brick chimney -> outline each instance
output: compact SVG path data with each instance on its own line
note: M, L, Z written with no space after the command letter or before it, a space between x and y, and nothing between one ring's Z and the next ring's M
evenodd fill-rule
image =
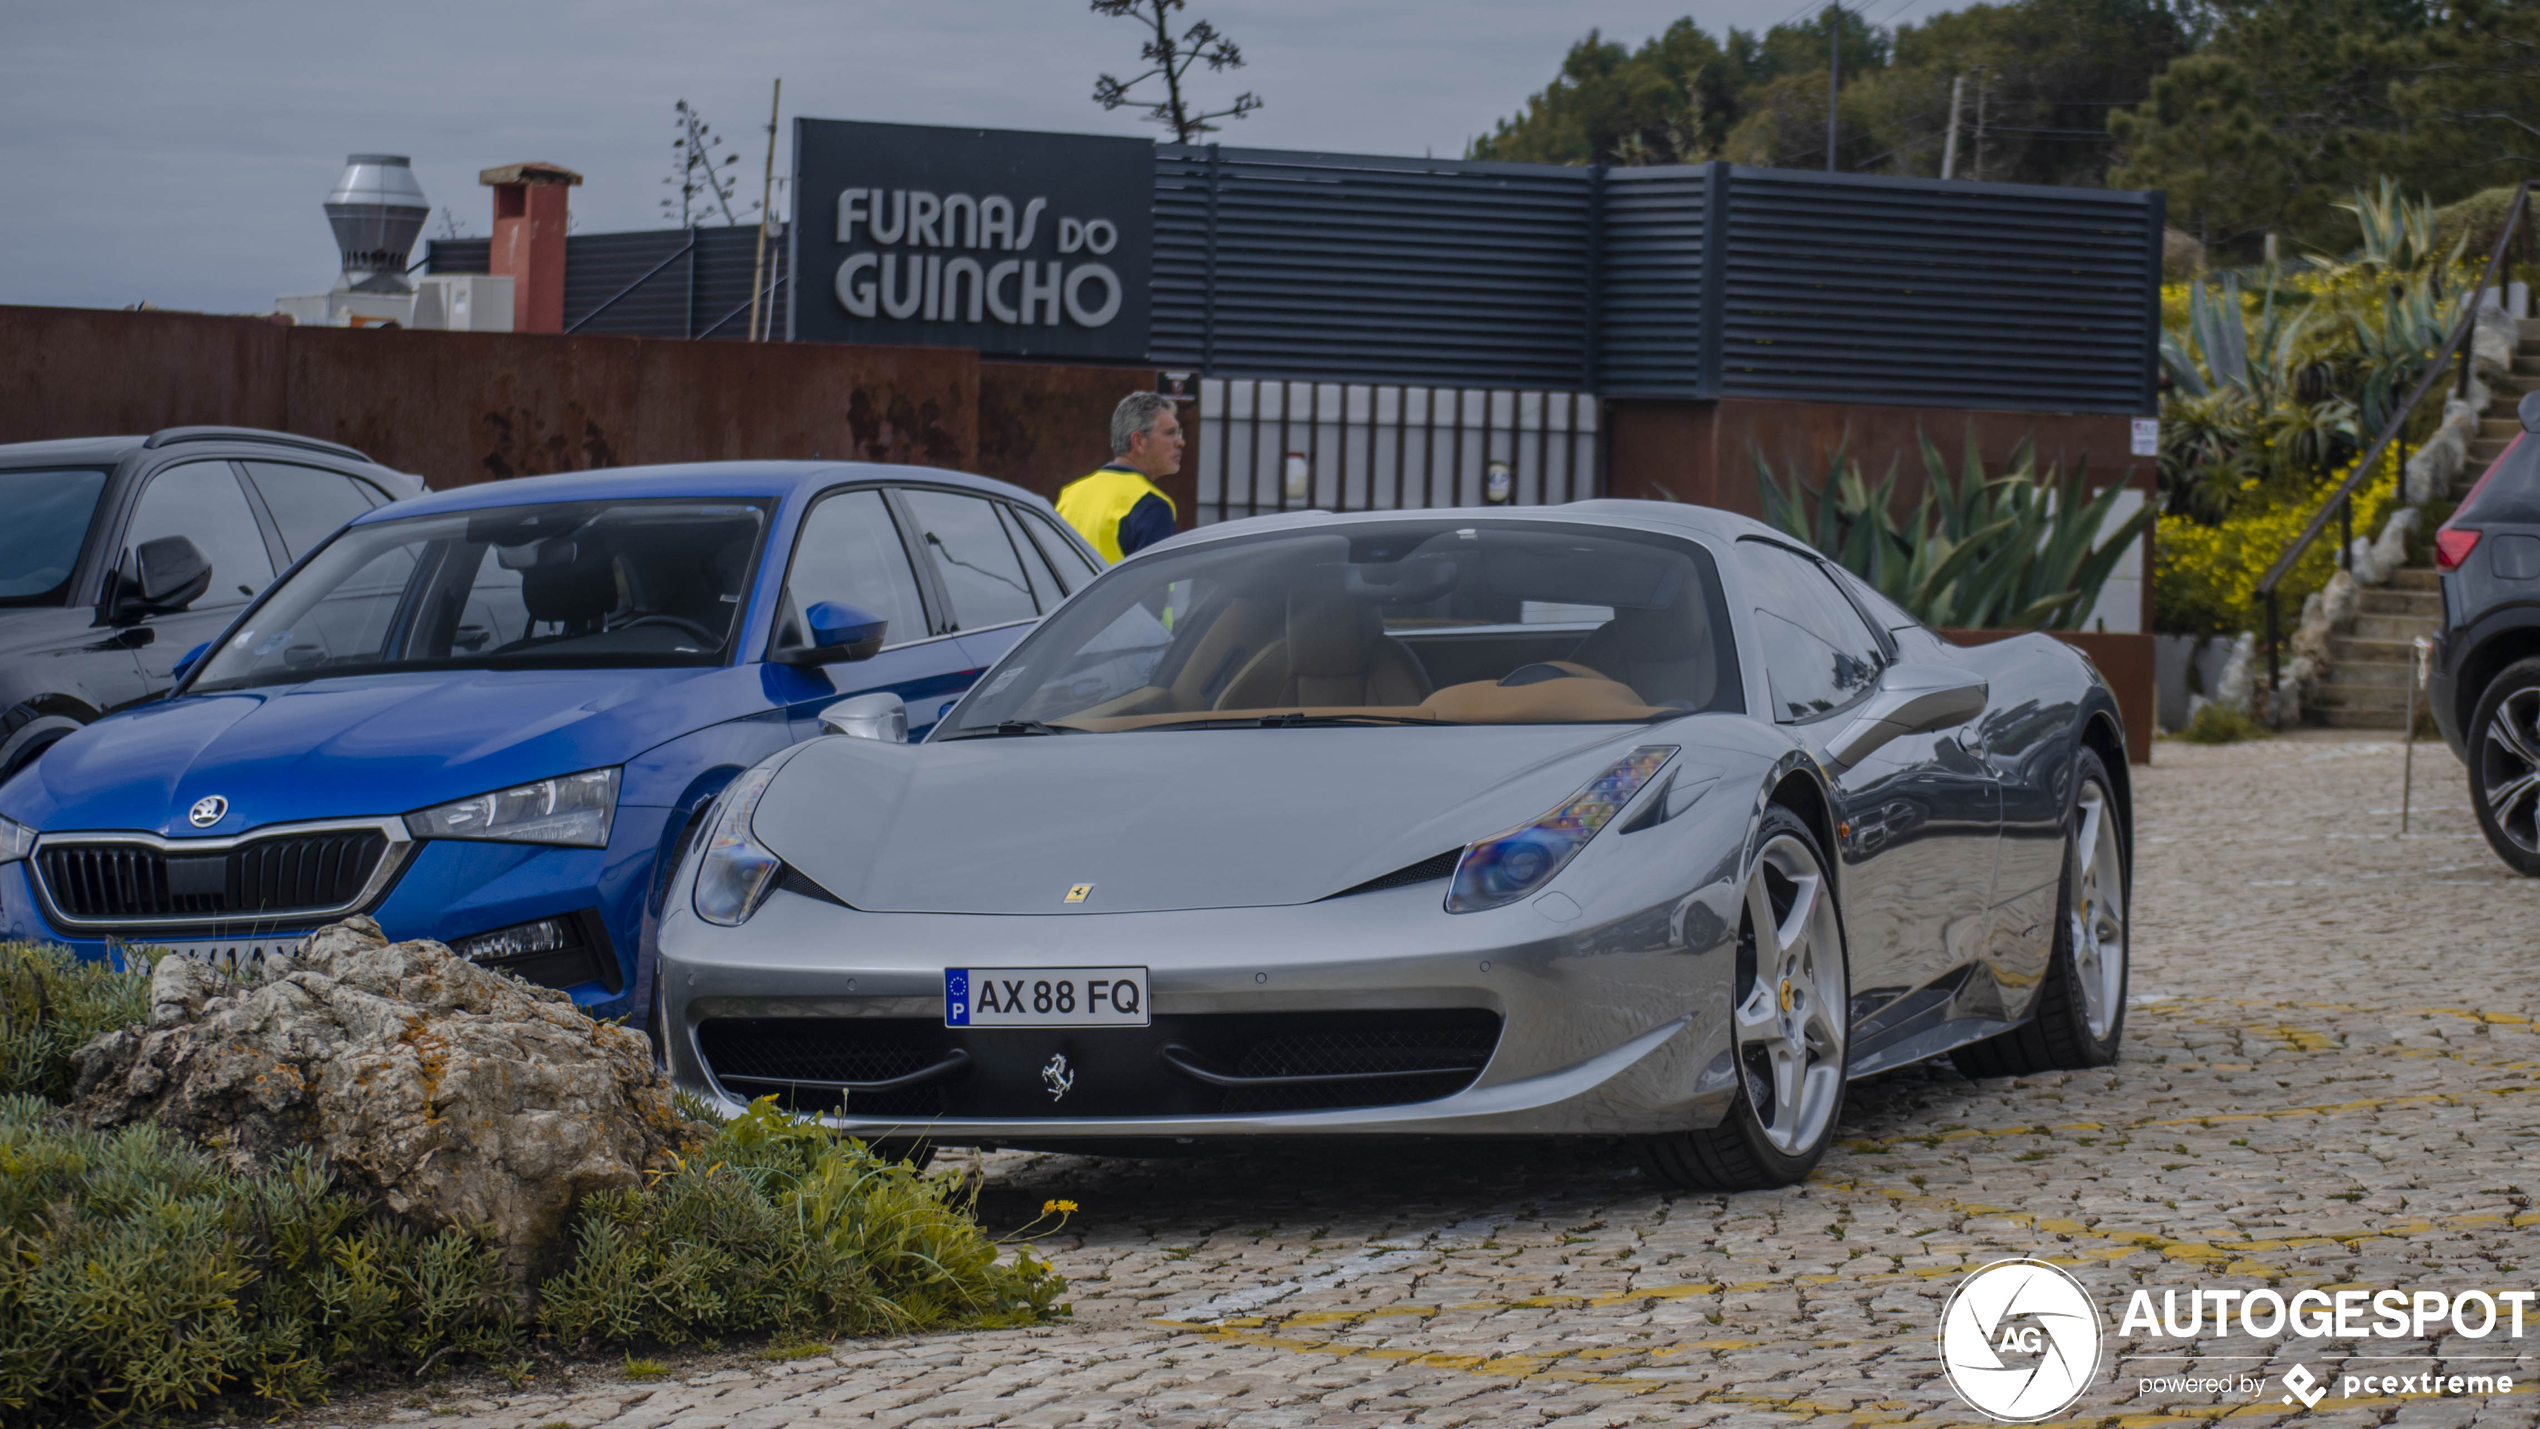
M583 183L582 176L555 164L533 161L482 170L479 183L494 188L490 273L513 278L513 332L562 333L569 187Z

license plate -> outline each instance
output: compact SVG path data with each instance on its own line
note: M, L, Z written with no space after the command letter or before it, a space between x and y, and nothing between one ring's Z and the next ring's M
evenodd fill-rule
M205 962L222 969L234 978L251 981L259 978L266 960L280 958L297 948L305 934L282 938L219 940L153 940L146 937L130 937L122 940L125 945L139 951L161 950Z
M945 1025L950 1026L1149 1026L1148 971L1145 967L1071 968L951 968L945 971Z

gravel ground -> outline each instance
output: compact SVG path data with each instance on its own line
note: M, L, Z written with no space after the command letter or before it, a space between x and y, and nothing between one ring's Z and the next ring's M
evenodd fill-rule
M636 1385L604 1367L545 1370L520 1390L464 1381L410 1399L378 1396L300 1417L300 1426L415 1421L496 1429L798 1424L1272 1426L1980 1422L1943 1380L1934 1336L1945 1297L1968 1270L2008 1256L2040 1256L2070 1267L2109 1318L2098 1376L2069 1423L2535 1424L2540 1408L2540 1304L2520 1339L2127 1339L2114 1332L2132 1291L2195 1288L2540 1289L2540 1039L2529 969L2540 942L2540 883L2510 877L2477 836L2449 753L2420 746L2413 833L2398 837L2399 745L2297 738L2213 749L2164 744L2139 781L2134 986L2125 1060L2108 1071L1976 1083L1941 1065L1857 1085L1837 1149L1803 1188L1731 1197L1663 1194L1616 1148L1601 1145L1300 1147L1149 1162L1003 1152L977 1157L990 1225L1020 1225L1057 1196L1083 1208L1043 1249L1074 1282L1074 1320L1051 1328L838 1345L835 1353L776 1365L731 1355L680 1362L669 1379ZM2510 1394L2341 1393L2341 1375L2510 1374ZM2314 1409L2291 1403L2278 1377L2298 1362L2330 1384ZM2181 1375L2230 1378L2224 1394L2147 1385Z

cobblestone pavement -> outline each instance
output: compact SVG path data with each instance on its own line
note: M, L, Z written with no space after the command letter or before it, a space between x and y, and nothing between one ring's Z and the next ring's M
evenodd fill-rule
M1296 1148L1156 1162L1002 1153L979 1157L990 1224L1021 1225L1051 1196L1084 1208L1044 1249L1075 1283L1073 1322L1050 1328L840 1346L834 1356L703 1372L645 1387L587 1371L562 1385L548 1375L507 1400L459 1397L360 1417L511 1426L1009 1425L1272 1426L1978 1422L1941 1379L1933 1335L1946 1294L1969 1269L2006 1256L2040 1255L2070 1266L2114 1323L2134 1288L2393 1288L2540 1289L2540 1047L2531 969L2540 952L2540 883L2510 877L2478 838L2449 753L2419 748L2415 833L2396 838L2400 746L2297 738L2221 749L2165 745L2139 779L2134 989L2125 1059L2110 1071L1973 1083L1943 1065L1856 1086L1838 1148L1803 1188L1734 1197L1662 1194L1610 1146ZM2497 1360L2540 1342L2540 1307L2522 1339L2200 1341L2201 1360L2109 1336L2099 1381L2071 1414L2078 1423L2533 1424L2540 1412L2540 1354ZM2427 1373L2431 1361L2366 1361L2439 1347L2443 1374L2511 1374L2510 1395L2340 1394L2337 1374ZM2298 1360L2331 1381L2315 1410L2289 1404L2276 1377ZM2146 1378L2250 1375L2253 1393L2146 1391Z

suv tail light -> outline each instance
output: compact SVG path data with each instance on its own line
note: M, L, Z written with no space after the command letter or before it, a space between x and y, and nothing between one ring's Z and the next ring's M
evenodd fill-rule
M2478 529L2455 527L2447 525L2435 533L2434 541L2436 564L2441 571L2449 572L2456 570L2474 549L2481 535Z

